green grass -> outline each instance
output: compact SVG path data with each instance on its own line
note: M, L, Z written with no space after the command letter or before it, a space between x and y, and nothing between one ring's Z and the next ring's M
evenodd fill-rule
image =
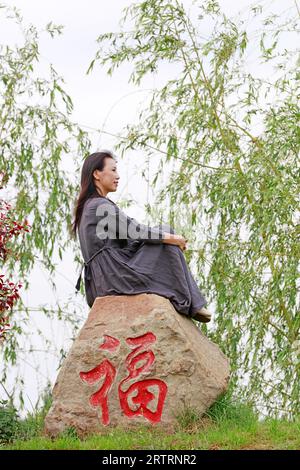
M268 419L260 422L250 407L242 404L232 404L225 398L221 398L207 413L204 417L200 417L192 410L187 410L178 417L178 424L172 432L156 427L140 426L133 429L115 428L108 429L106 433L101 435L91 435L80 439L71 427L56 439L47 438L43 434L43 419L45 412L29 417L21 423L17 434L12 442L0 444L0 449L29 450L51 449L112 450L141 450L176 449L191 450L200 449L207 450L230 449L278 449L291 450L300 448L300 419L292 422L282 420Z
M229 423L218 424L206 421L202 426L198 422L198 430L195 426L193 431L179 431L169 434L164 431L142 427L135 430L124 430L116 428L105 435L92 435L84 439L66 436L62 436L53 440L42 436L38 436L27 440L17 440L11 444L3 446L2 449L27 450L52 449L108 450L170 449L204 449L212 450L223 449L300 449L299 424L287 422L269 421L245 426Z

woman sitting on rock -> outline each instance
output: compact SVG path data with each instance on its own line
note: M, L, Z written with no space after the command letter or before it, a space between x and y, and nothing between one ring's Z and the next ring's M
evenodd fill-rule
M180 235L175 234L174 229L165 223L153 228L139 223L133 218L128 217L114 202L107 197L108 193L116 191L120 177L117 171L117 164L113 154L108 151L92 153L85 160L82 168L81 179L81 190L75 206L75 219L72 226L72 231L75 237L78 232L83 259L85 291L87 303L91 308L96 297L111 295L128 295L144 293L153 293L168 298L178 312L201 322L209 322L212 316L205 307L207 302L197 285L187 265L183 252L186 248L186 239ZM76 285L76 290L80 290L81 273Z

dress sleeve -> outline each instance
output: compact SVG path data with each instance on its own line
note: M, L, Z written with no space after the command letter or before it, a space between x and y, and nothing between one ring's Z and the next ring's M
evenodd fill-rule
M147 243L156 244L163 243L163 238L164 232L161 227L159 228L150 227L150 226L139 223L135 218L129 218L126 216L130 223L130 229L128 230L129 238L134 239L138 239ZM123 213L125 216L124 212Z
M154 228L139 222L135 219L127 216L118 206L110 202L101 200L97 207L96 214L98 222L96 229L96 233L98 237L104 239L108 238L121 240L124 239L139 240L147 243L156 244L163 243L163 238L164 232L161 227L157 228Z

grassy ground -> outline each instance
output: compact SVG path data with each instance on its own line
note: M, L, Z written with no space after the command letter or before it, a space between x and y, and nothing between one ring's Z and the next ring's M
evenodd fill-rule
M83 440L74 437L64 436L54 440L40 436L25 441L17 440L12 444L4 446L0 449L29 450L54 449L111 450L126 450L176 449L192 450L199 449L215 450L224 449L283 449L287 450L300 449L299 426L289 423L274 421L261 424L253 424L249 426L232 425L232 423L225 423L218 425L210 423L205 424L202 429L196 429L192 432L178 432L168 435L164 432L142 428L134 431L115 430L106 435L97 436L93 435Z
M68 429L60 437L53 440L43 436L43 414L32 416L23 421L14 435L8 440L12 442L1 442L0 449L31 450L49 449L116 450L154 450L180 449L187 450L204 449L208 450L229 449L278 449L291 450L300 448L300 419L293 422L280 420L268 419L264 421L259 421L251 409L244 405L229 405L221 400L210 410L205 417L200 418L190 410L178 417L178 425L173 433L158 428L138 427L133 430L117 428L108 430L106 434L89 436L80 440L73 429Z

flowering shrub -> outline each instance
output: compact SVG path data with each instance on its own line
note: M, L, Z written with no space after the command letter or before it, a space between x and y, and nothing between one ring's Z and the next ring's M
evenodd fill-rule
M14 237L19 235L23 231L28 232L29 225L27 219L23 225L13 220L11 212L11 205L0 199L0 259L3 265L9 256L14 256L13 251L10 247L10 240ZM22 285L20 282L16 283L12 282L8 279L5 278L4 274L0 274L0 342L4 342L5 335L10 327L9 318L9 309L11 313L14 304L19 297L19 290Z

